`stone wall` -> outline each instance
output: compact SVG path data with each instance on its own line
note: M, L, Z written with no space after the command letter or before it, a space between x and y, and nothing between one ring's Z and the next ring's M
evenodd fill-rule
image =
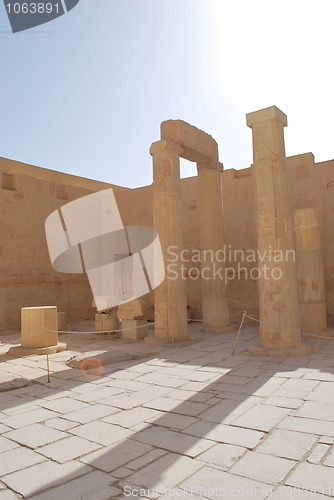
M66 274L55 272L50 263L45 234L45 220L49 214L67 202L99 190L109 188L108 184L61 173L5 159L0 157L0 322L0 330L20 327L20 307L51 305L57 305L59 311L65 311L68 321L93 318L92 297L87 277L82 274ZM116 191L123 189L113 185Z
M87 278L82 274L66 274L55 272L50 263L45 236L44 223L49 214L67 202L102 189L113 188L124 225L153 226L152 205L152 186L129 189L28 165L0 157L0 330L20 327L20 307L48 305L57 305L59 311L66 311L68 321L83 319L93 319L92 295ZM313 155L309 153L287 158L290 205L292 210L309 207L319 208L320 226L326 278L327 310L329 325L334 322L334 160L315 164ZM252 168L240 170L229 169L221 172L226 251L256 249L255 214ZM228 270L228 288L231 319L236 321L241 315L236 315L245 308L253 314L258 314L258 281L244 278L254 264L240 262L241 267L245 267L238 278L233 279L233 269ZM183 210L182 214L184 249L191 251L200 249L198 195L197 176L181 180ZM187 266L187 299L193 318L201 318L201 281L195 275L201 264L191 261L183 263ZM153 292L143 298L148 305L153 305ZM237 268L237 262L232 262L226 267ZM147 168L152 168L149 157Z

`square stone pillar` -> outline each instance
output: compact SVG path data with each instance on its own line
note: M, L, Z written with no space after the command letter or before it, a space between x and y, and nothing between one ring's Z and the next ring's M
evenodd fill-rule
M324 265L321 249L320 238L318 209L314 208L299 209L295 211L295 235L296 257L297 277L301 330L305 332L323 332L327 331L327 318L325 286Z
M145 339L147 336L147 319L132 319L128 320L124 319L122 321L122 339L131 340L135 341Z
M150 153L153 158L153 225L159 235L165 266L166 275L164 281L154 290L155 324L154 334L156 339L169 342L186 340L188 336L186 289L185 282L182 278L181 273L177 273L177 276L169 276L168 265L169 248L179 256L183 248L182 223L182 213L179 158L182 148L172 142L162 140L151 144Z
M66 344L58 343L58 331L57 308L56 306L43 306L39 307L27 307L21 309L21 346L16 346L9 349L8 354L15 355L44 354L48 351L49 354L65 350L66 348Z
M223 249L224 243L223 214L223 206L220 174L222 170L222 166L217 160L209 159L197 163L198 173L199 208L200 212L200 233L202 260L201 259L202 275L201 283L202 293L202 302L203 330L211 332L227 332L235 329L230 325L229 314L229 308L227 290L227 286L225 282L225 263L219 260L219 252Z
M310 350L301 347L301 339L295 258L295 252L289 204L283 129L287 124L287 116L276 107L272 106L246 115L247 125L252 129L253 143L253 169L252 173L255 185L257 237L257 250L261 257L258 261L258 265L261 270L261 275L259 283L260 325L261 346L249 348L251 353L258 354L283 356L307 354Z

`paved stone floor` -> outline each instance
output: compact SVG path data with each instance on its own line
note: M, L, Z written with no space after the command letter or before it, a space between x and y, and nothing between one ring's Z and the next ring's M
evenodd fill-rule
M4 353L20 334L16 331L2 336L0 347L0 433L0 500L27 498L42 500L105 500L111 498L183 498L201 499L224 498L305 498L314 499L334 497L334 340L307 340L314 346L314 353L308 357L284 359L250 356L247 347L258 341L258 327L248 326L242 330L235 356L231 354L236 332L216 335L201 333L199 325L191 324L191 332L199 341L185 347L152 347L143 342L131 343L91 333L72 333L61 335L59 340L68 342L68 351L50 356L51 382L47 382L45 356L30 356L23 358L10 358ZM65 363L79 352L98 358L104 351L113 351L117 362L103 367L103 375L93 379L95 372L71 368ZM92 323L76 325L76 330L90 330Z

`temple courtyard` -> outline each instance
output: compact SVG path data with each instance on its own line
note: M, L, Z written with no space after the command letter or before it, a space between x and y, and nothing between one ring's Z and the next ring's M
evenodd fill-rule
M330 333L324 338L305 336L303 342L313 347L312 354L300 357L259 357L249 354L248 349L259 340L259 328L255 321L244 326L233 354L238 328L226 334L202 333L200 323L189 323L189 332L194 342L181 346L154 346L141 341L131 342L115 337L93 333L94 321L68 324L68 333L59 335L59 341L67 343L67 350L49 356L50 383L48 379L46 355L13 358L6 354L9 347L20 342L20 330L7 331L1 339L0 448L0 500L30 498L44 500L105 500L111 498L184 498L201 499L224 498L328 498L334 496L334 374L334 343Z

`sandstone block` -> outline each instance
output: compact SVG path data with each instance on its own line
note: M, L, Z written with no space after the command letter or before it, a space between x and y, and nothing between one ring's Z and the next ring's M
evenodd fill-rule
M118 329L119 327L119 322L117 316L117 311L115 307L112 311L108 312L96 313L95 316L95 330L98 331L114 331Z
M25 348L39 348L48 346L57 345L58 341L57 306L45 306L43 307L27 307L21 309L21 346Z
M118 319L127 320L134 320L147 318L148 313L146 305L140 300L136 299L118 306L117 315Z
M122 322L122 339L133 340L137 340L144 339L147 335L147 320L145 319L134 320L134 319L129 320L123 319Z

